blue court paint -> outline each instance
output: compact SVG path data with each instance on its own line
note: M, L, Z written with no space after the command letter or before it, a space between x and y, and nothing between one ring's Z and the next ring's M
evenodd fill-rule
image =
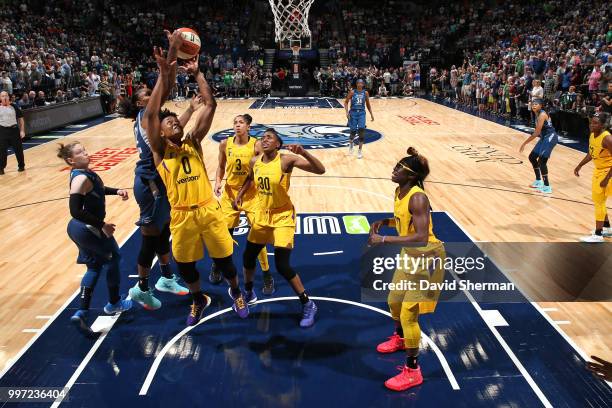
M423 351L419 360L425 377L424 384L403 394L385 390L383 383L403 361L402 353L382 356L375 351L375 346L393 332L391 318L367 309L339 303L318 301L318 321L312 329L303 330L298 327L300 306L298 301L281 301L255 305L248 319L240 320L232 312L223 314L197 327L181 338L162 361L146 396L137 395L158 352L183 328L190 298L157 293L164 304L159 311L149 312L139 307L122 315L72 388L67 406L105 407L110 406L187 406L202 404L213 407L228 406L431 406L542 406L539 399L472 305L467 302L440 302L435 313L421 317L421 329L440 347L461 389L453 390L436 355L429 348ZM581 358L530 303L480 303L481 308L498 310L510 325L497 329L553 406L605 406L612 398L610 388L587 371ZM359 261L367 239L367 232L345 224L340 214L301 214L292 261L310 295L360 301ZM78 302L74 300L0 381L0 386L63 386L93 344L93 340L82 338L67 321ZM136 233L122 247L122 294L136 281L126 276L134 273L140 238ZM211 261L207 259L197 263L203 277L202 286L215 299L207 315L231 306L225 285L213 286L206 281ZM446 213L433 213L435 233L446 242L469 242L468 238ZM247 230L239 227L235 236L238 246L234 258L239 269ZM277 285L276 298L294 295L280 276L273 272ZM92 304L98 314L105 301L105 285L98 285ZM391 214L363 214L370 221L386 217ZM255 285L258 292L261 287L261 273L257 271ZM157 266L151 274L152 285L160 274ZM312 254L337 251L342 253L322 256ZM386 303L374 303L375 307L386 309Z
M343 108L342 104L335 98L319 97L303 97L299 98L262 98L257 100L252 103L249 109L322 109Z
M249 130L249 135L256 138L262 137L266 130L271 127L275 129L282 138L284 145L295 144L299 144L308 149L317 149L345 147L349 146L350 130L348 127L335 124L267 124L253 123ZM380 140L383 136L380 132L370 129L365 129L364 136L364 143L367 144ZM220 142L226 138L234 136L234 129L226 129L215 133L210 137L215 141Z

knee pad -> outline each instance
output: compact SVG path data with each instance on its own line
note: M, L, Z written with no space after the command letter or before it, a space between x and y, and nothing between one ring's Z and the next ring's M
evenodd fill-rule
M275 261L276 267L280 275L284 277L288 281L294 278L296 275L295 271L291 268L289 260L290 256L291 250L286 248L275 248Z
M150 268L153 260L155 256L156 249L158 242L158 236L150 236L142 235L142 242L140 250L138 257L138 264L144 268Z
M358 132L358 137L360 142L363 142L365 139L365 129L359 129Z
M170 251L170 237L171 233L170 232L169 225L166 225L161 232L157 240L156 245L155 252L158 256L168 254Z
M199 274L195 266L195 262L191 262L185 263L177 262L179 272L182 278L187 284L191 284L196 282L199 278Z
M222 274L225 279L230 280L236 277L237 273L235 266L232 259L231 255L224 258L212 258L215 264L217 269L221 271Z
M254 269L256 264L257 257L265 245L261 244L256 244L247 240L247 245L245 250L243 254L243 264L244 268L249 269Z

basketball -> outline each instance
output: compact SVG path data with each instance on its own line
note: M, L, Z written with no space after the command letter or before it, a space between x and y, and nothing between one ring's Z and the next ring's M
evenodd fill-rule
M198 36L197 32L192 29L188 28L179 28L178 30L180 31L182 36L185 40L182 45L178 51L178 58L186 60L189 60L193 58L198 55L201 45L200 37Z

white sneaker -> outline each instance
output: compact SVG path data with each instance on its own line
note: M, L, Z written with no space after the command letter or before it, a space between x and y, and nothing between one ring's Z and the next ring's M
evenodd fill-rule
M349 155L352 155L353 151L353 145L350 145L349 148Z
M362 159L363 157L362 152L360 151L358 151L357 157L358 159Z
M602 230L602 236L605 237L612 237L612 227L604 227ZM592 234L595 235L595 230L592 230Z
M582 237L580 239L581 242L590 243L601 243L605 242L603 236L593 234L593 235Z

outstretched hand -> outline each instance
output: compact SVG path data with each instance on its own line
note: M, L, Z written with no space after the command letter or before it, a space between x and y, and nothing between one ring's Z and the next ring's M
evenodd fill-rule
M165 33L168 40L169 44L170 47L174 46L176 48L180 48L184 42L184 38L182 36L180 31L178 30L173 31L175 32L170 33L170 31L166 30L164 30L164 34Z
M305 150L303 146L299 144L294 144L290 145L287 145L285 148L291 152L297 155L303 155L305 152Z
M170 63L166 60L166 56L164 50L160 47L154 47L154 52L153 54L157 64L160 70L160 73L165 74L169 72L172 67L176 64L176 61L170 62Z
M199 94L197 94L192 97L190 101L190 109L193 111L195 111L205 104L203 99L201 95Z

